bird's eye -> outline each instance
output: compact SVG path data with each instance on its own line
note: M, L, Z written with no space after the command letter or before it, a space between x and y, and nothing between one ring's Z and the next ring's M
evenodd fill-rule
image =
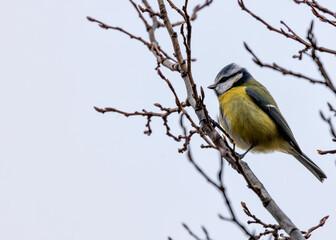
M228 76L223 76L218 82L218 83L222 83L233 77L239 73L240 72L235 72L237 73L234 73Z
M218 82L218 83L222 83L226 81L228 78L229 77L222 77Z

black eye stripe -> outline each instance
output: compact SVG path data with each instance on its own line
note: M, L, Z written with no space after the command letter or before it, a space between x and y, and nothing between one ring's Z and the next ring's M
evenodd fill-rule
M232 74L229 76L225 76L221 78L218 82L219 83L225 82L227 80L238 74L240 72L235 72L237 73Z

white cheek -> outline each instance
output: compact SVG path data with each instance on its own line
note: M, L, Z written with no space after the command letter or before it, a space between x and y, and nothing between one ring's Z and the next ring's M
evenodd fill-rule
M241 73L229 79L224 82L217 85L216 87L216 91L218 95L220 95L227 91L228 90L241 78L242 78L243 75Z
M216 89L217 93L222 94L231 88L235 82L235 79L230 79L228 80L223 83L218 84L216 87Z

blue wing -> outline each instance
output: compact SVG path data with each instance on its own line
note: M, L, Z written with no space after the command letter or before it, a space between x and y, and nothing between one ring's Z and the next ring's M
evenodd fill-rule
M302 154L302 152L297 142L296 141L290 128L286 121L276 106L262 97L255 91L250 88L246 87L245 92L249 95L256 105L262 109L276 124L278 128L278 129L285 140L289 142L292 147L299 153Z

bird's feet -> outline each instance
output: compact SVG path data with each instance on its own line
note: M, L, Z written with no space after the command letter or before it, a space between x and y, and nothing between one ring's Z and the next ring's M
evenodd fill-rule
M243 159L248 152L256 146L253 144L242 154L237 153L237 154L241 160L242 159Z

